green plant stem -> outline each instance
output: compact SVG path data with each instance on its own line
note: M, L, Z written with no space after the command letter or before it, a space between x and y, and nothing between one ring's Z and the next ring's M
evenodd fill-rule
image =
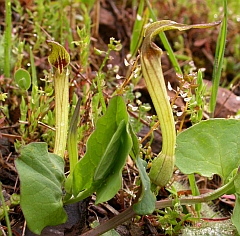
M4 73L5 77L10 77L10 65L11 45L11 37L12 25L11 14L12 16L11 9L11 0L6 0L5 3L6 14L5 19L6 24L5 35L5 39L4 56Z
M5 200L3 196L2 189L2 183L0 180L0 196L2 204L3 210L4 210L6 225L7 225L8 233L9 236L12 236L12 234L10 222L8 215L8 212L7 207L5 203Z
M56 121L56 133L55 140L54 153L62 157L64 157L64 153L65 151L67 138L68 122L68 110L69 96L68 75L68 70L66 69L60 74L58 70L56 70L54 78L55 94L55 109L56 115L55 113Z
M133 206L130 206L128 209L116 216L112 218L105 223L83 234L80 235L85 236L94 236L103 234L105 232L109 231L109 230L114 228L132 218L136 215L136 214L133 209Z
M201 196L195 196L184 198L179 198L179 205L190 205L195 204L212 201L213 200L218 198L226 193L234 187L234 182L238 177L239 179L240 170L238 170L237 174L225 185L214 191L210 193L199 195ZM91 236L100 235L119 225L136 216L136 214L133 209L133 205L126 210L118 215L114 217L105 223L81 235L84 236ZM174 206L175 203L176 205L176 201L175 199L171 199L171 200L168 199L166 200L157 201L155 207L157 209L161 209Z

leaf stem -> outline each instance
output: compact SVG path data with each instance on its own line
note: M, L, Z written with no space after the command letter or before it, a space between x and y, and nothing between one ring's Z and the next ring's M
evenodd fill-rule
M83 234L80 235L85 236L94 236L103 234L105 232L109 231L109 230L114 228L132 218L133 218L136 214L133 209L133 206L130 206L128 209L116 216L112 218L106 222L95 228Z

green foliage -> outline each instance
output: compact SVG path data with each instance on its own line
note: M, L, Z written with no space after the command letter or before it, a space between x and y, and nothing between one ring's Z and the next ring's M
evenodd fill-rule
M159 225L161 228L165 233L165 235L178 235L180 232L182 228L182 224L190 217L190 214L184 215L186 216L181 217L181 211L179 211L178 207L179 206L173 208L173 209L168 207L163 211L158 210L157 213L158 213L157 217L158 219ZM182 220L179 220L180 219Z
M216 119L212 120L203 121L180 133L177 137L176 160L176 164L181 171L186 174L197 173L210 178L214 173L220 175L223 179L224 183L226 183L232 171L240 165L239 154L239 141L238 137L240 130L240 121L233 119L226 120L224 119Z
M236 228L237 228L238 232L240 232L240 227L239 223L240 217L240 195L238 190L238 193L234 195L236 196L235 205L231 219ZM238 184L238 188L239 190L239 185Z
M28 90L30 88L31 84L31 77L29 73L29 72L24 69L18 69L15 73L14 78L15 76L15 80L18 86L23 90Z
M191 86L189 90L190 95L189 96L191 99L189 103L189 107L190 119L193 125L201 121L203 117L203 113L205 104L206 104L205 99L206 85L204 85L203 81L202 74L201 70L198 70L197 77L195 92L195 94L192 94L191 90Z
M123 98L117 96L110 100L109 106L104 116L103 116L97 121L96 128L88 140L87 145L87 150L84 156L75 167L73 175L73 195L80 200L90 195L94 192L98 193L96 203L106 201L113 197L119 189L121 185L121 173L132 144L131 143L131 139L128 133L127 126L128 120L128 116ZM105 169L103 165L105 162L106 158L109 158L108 165ZM109 155L109 151L116 149L113 155ZM119 140L116 140L117 136Z
M5 67L6 69L5 65L6 59L5 60L5 55L7 48L4 46L6 45L5 42L6 35L5 37L6 32L2 35L0 35L0 75L3 75L4 73ZM14 56L12 52L10 52L10 60L8 65L8 67L9 65L11 70L14 66L15 60Z
M5 101L5 100L7 97L7 93L0 93L0 101Z
M232 177L232 172L240 165L239 155L240 151L239 146L239 141L238 137L240 130L240 124L239 120L229 119L230 120L220 119L203 121L195 125L178 135L177 139L176 158L176 165L181 171L183 173L187 174L198 173L203 176L210 177L214 174L221 176L225 185ZM240 180L238 176L234 181L235 189L231 188L223 193L232 193L236 192L237 197L232 219L239 232L238 223L240 219L238 214L239 204L239 194Z
M77 103L72 117L70 122L68 134L67 145L69 159L70 165L70 173L65 183L65 189L67 193L71 193L72 191L72 183L73 171L78 161L78 151L77 142L78 144L77 135L77 129L78 121L80 110L81 99L79 99Z
M15 164L18 171L21 184L21 193L20 204L29 228L33 232L37 234L41 233L42 229L48 225L57 225L65 222L67 218L66 213L63 207L62 196L63 198L62 187L63 181L65 180L64 171L64 163L63 159L56 155L48 152L48 148L46 143L31 143L21 149L21 156L16 160Z
M156 199L152 191L151 190L151 182L146 172L147 164L145 161L140 158L140 153L139 144L138 140L131 127L131 125L129 128L133 144L132 149L130 154L133 159L136 163L136 165L139 171L139 173L141 180L141 186L140 193L141 193L139 197L138 202L133 205L133 208L136 214L141 215L150 214L154 211L155 207L155 203Z
M136 214L141 215L152 214L155 208L155 203L156 199L152 191L151 190L151 182L146 172L147 163L138 156L135 161L136 161L136 165L139 171L140 176L141 180L141 191L140 189L141 194L139 198L137 203L134 204L133 208Z
M82 3L81 8L83 13L82 13L84 20L81 28L79 27L77 27L77 33L79 37L79 39L80 40L71 42L73 43L78 47L80 58L79 64L81 65L81 68L85 70L88 63L89 54L90 50L90 45L91 21L89 13L89 9L83 4Z
M130 52L132 57L136 57L134 56L137 54L137 50L138 50L141 44L143 39L144 27L148 21L149 17L149 12L147 8L144 12L144 0L140 0L140 2L138 8L137 14L134 25L132 35L130 46Z
M36 86L32 84L32 92L30 98L27 93L27 88L29 85L29 80L31 81L30 75L27 71L23 69L19 69L15 75L15 79L17 84L21 89L22 98L20 105L20 118L21 122L20 127L20 132L22 133L23 143L29 143L32 139L40 136L40 133L38 132L39 122L46 121L48 125L52 125L53 120L52 118L52 114L49 110L50 105L53 100L52 94L53 90L50 83L46 81L44 88L46 89L43 91ZM51 147L51 141L53 138L51 131L47 131L49 136L47 137ZM17 144L18 147L21 144Z
M109 59L110 55L110 52L114 50L114 51L118 51L121 50L122 46L119 40L115 40L114 38L110 38L110 42L108 45L108 49L106 53L102 63L97 73L96 80L97 85L96 85L98 90L99 96L99 101L101 105L102 113L104 114L106 111L106 105L104 100L103 91L103 87L105 86L105 82L104 81L105 75L102 71L104 67Z

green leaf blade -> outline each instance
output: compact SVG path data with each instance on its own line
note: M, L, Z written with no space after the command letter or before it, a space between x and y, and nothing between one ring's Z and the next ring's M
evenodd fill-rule
M125 127L125 131L126 129L126 125L124 120L122 120L117 128L116 132L113 134L112 138L109 143L101 159L99 164L96 169L94 176L94 181L96 181L101 180L105 178L107 174L107 172L110 168L113 163L114 165L114 161L113 159L110 163L111 158L117 157L116 156L116 154L120 151L119 148L121 146L121 142L120 139Z
M129 126L129 128L133 144L132 147L131 157L135 160L137 168L138 168L141 180L141 194L138 200L138 202L133 205L133 208L136 214L141 215L151 214L155 209L155 205L156 199L152 191L151 190L151 182L147 173L146 170L147 163L139 157L140 151L139 146L139 142L137 137L133 131L131 126Z
M155 205L156 199L152 191L151 190L151 183L149 178L146 172L146 167L144 164L144 162L146 162L138 157L136 159L136 164L140 174L142 185L141 195L137 203L133 205L133 208L137 215L145 215L153 213L153 212L155 209Z
M110 170L107 177L105 182L97 189L97 195L96 204L107 201L113 197L121 187L122 181L122 170L125 164L126 160L127 157L132 147L132 141L127 129L127 127L125 124L124 128L125 128L121 136L121 138L118 150L114 158L113 166Z
M197 173L210 178L213 174L217 174L222 177L224 182L226 182L229 176L234 169L237 168L240 163L239 157L240 151L240 141L239 137L240 129L240 121L232 119L227 120L225 119L215 119L201 122L184 131L177 136L176 159L176 166L185 174Z
M18 86L23 90L28 90L30 88L31 84L31 77L28 71L24 69L21 68L17 70L14 75L15 80Z
M124 101L122 97L117 96L111 99L105 115L98 119L95 130L90 137L87 143L87 150L84 156L77 164L74 170L73 177L73 192L74 196L80 199L89 195L96 191L101 195L102 187L111 185L111 186L115 185L110 192L110 188L106 187L109 192L105 192L104 200L109 199L119 190L119 182L121 177L120 173L125 162L127 155L130 150L131 142L126 134L126 125L128 122L128 115ZM113 148L117 148L117 152L110 153L108 150L113 150ZM109 162L105 170L104 165L109 157ZM101 197L96 199L100 202ZM110 179L116 179L115 182ZM123 127L119 127L121 123ZM116 135L115 139L112 136ZM123 137L127 140L125 142ZM114 139L113 142L110 141ZM113 175L116 177L111 177Z
M64 175L64 163L62 158L54 154L49 154L47 150L47 143L31 143L23 148L21 151L21 155L15 162L19 174L21 186L21 195L20 204L29 228L33 233L40 234L43 228L49 225L57 225L65 222L67 218L66 212L63 208L62 195L62 184L65 178Z

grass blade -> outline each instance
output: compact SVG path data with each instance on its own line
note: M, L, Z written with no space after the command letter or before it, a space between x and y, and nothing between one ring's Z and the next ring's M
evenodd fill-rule
M210 101L210 117L214 118L214 111L216 106L216 102L218 90L218 87L220 82L222 67L224 58L224 54L226 42L227 28L227 14L228 16L227 7L227 0L224 0L224 18L222 24L220 33L218 37L215 55L215 61L213 71L213 83L211 96Z
M132 39L130 45L130 52L133 58L137 54L137 50L138 50L141 44L143 39L144 27L147 22L149 18L149 12L148 7L144 12L144 0L140 0L140 2L138 8L137 16L135 21L132 35Z
M10 77L10 70L11 70L10 66L11 62L10 64L11 45L11 33L12 29L11 16L12 15L11 10L11 2L10 0L6 0L5 5L6 13L5 22L6 20L5 38L5 43L4 58L5 56L4 65L4 73L5 77Z

